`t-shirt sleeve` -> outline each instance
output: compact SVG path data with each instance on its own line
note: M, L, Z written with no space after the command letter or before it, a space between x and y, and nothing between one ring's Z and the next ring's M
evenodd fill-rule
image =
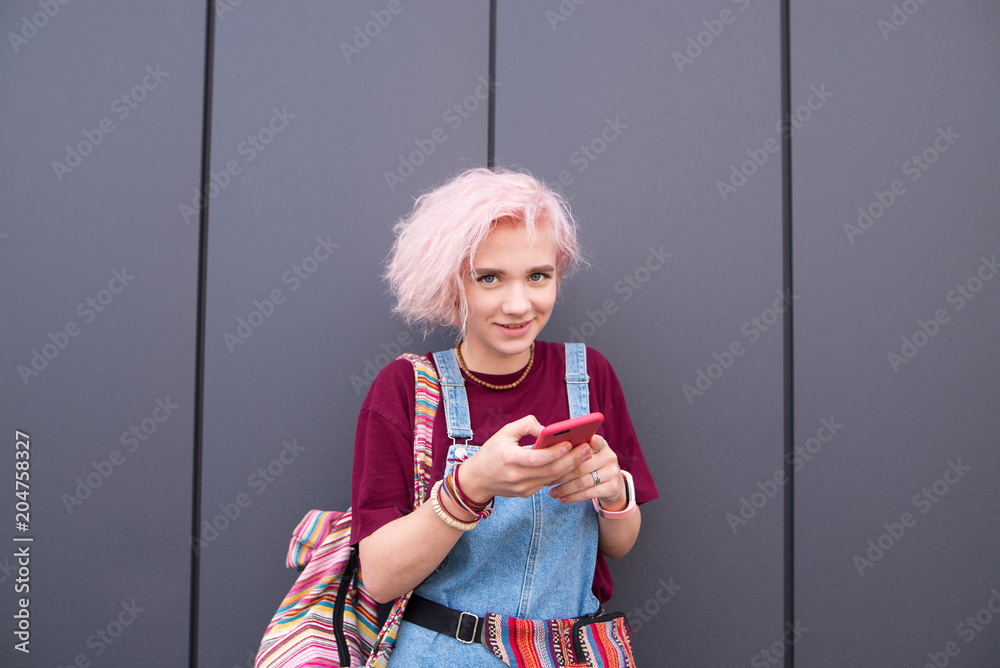
M628 411L623 390L615 373L609 362L598 351L588 348L588 372L591 376L592 405L596 405L605 417L602 431L606 439L618 458L620 468L632 474L636 493L637 503L644 503L659 497L658 491L644 456Z
M607 359L597 351L587 348L587 355L592 407L604 414L605 418L600 431L617 456L620 468L632 474L638 504L658 498L659 494L643 454L628 411L623 390L613 369ZM594 594L602 604L607 602L613 594L613 583L609 568L603 555L598 553L592 590Z
M351 543L356 544L382 526L412 511L413 487L412 425L414 406L414 378L411 364L405 360L396 360L385 366L374 381L361 407L357 424L352 479L352 520Z

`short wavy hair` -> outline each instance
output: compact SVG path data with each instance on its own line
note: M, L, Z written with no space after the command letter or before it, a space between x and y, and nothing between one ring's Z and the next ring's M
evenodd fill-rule
M467 312L463 278L471 269L473 257L498 222L510 222L524 226L531 241L543 225L552 230L557 250L556 280L560 281L585 261L577 239L577 226L567 202L561 195L527 172L474 168L462 172L442 185L418 197L411 212L394 225L395 240L389 255L385 275L393 302L393 312L403 317L408 325L420 330L426 335L438 327L453 327L464 334Z

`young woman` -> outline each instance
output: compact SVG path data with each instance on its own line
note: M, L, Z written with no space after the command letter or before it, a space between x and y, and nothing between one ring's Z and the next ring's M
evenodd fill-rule
M658 496L637 440L617 377L605 357L586 348L589 410L602 412L606 420L591 441L575 447L565 442L543 449L528 449L544 426L570 417L565 378L567 370L564 344L537 341L552 312L562 280L581 262L575 224L562 197L528 174L472 169L418 199L410 215L398 223L387 274L397 313L426 332L438 326L456 329L460 337L454 353L464 381L473 435L467 442L448 438L443 399L434 423L432 483L440 481L428 502L413 511L413 465L414 375L410 363L399 359L383 368L363 403L357 428L352 492L353 524L352 543L359 543L364 584L377 600L386 603L416 587L415 595L459 612L457 634L436 631L425 615L407 612L390 659L391 666L499 666L504 664L471 636L480 629L469 624L489 612L531 620L573 618L594 613L612 594L612 581L602 555L616 560L631 549L639 533L641 514L634 506Z

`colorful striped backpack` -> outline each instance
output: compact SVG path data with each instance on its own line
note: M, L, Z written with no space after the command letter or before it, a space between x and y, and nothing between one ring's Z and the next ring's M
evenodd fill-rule
M292 537L286 561L287 567L301 569L301 573L272 619L265 633L255 661L255 668L329 668L362 666L384 668L394 645L403 613L412 592L397 599L380 630L377 621L377 604L365 590L358 565L357 548L350 545L351 513L349 508L346 512L312 510L301 520ZM437 374L427 358L409 353L399 356L408 360L414 367L416 399L414 446L415 508L426 501L430 485L432 429L440 395Z

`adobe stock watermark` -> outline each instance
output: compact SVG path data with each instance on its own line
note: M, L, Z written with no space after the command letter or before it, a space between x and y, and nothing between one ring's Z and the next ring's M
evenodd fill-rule
M952 316L946 308L938 308L928 320L918 319L915 329L911 335L901 337L902 343L898 352L891 350L887 353L888 362L894 373L898 373L902 366L910 363L931 340L936 337L944 326L951 322ZM994 252L990 259L982 255L980 265L971 277L960 283L956 283L954 288L947 292L944 299L947 304L953 305L952 313L956 313L964 308L983 288L989 282L1000 273L1000 265Z
M64 162L53 161L51 165L58 182L62 183L65 176L81 166L85 158L92 154L116 128L114 120L110 117L103 117L93 129L84 128L81 132L84 138L73 144L66 144ZM124 122L171 73L160 70L161 65L145 67L146 74L131 89L112 100L110 104L110 110L117 118L119 123Z
M989 591L989 597L983 607L969 613L955 628L955 632L966 645L970 644L990 626L996 617L1000 619L1000 591L995 587ZM932 651L927 653L927 661L922 668L944 668L950 664L952 659L959 656L963 648L955 639L946 642L940 651Z
M657 247L649 246L647 258L632 271L625 274L614 285L613 290L616 295L622 295L622 301L627 302L651 279L653 274L659 270L666 264L666 260L672 257L672 253L664 252L662 244ZM604 300L599 308L585 311L586 318L577 326L570 327L568 341L583 343L596 334L608 321L610 317L618 312L620 306L615 298L609 297Z
M607 116L602 127L588 143L582 144L569 155L569 163L576 167L577 173L583 173L607 150L610 144L614 143L629 126L621 122L619 115L615 115L614 120ZM556 179L560 185L564 187L572 184L575 178L570 169L563 169L557 174Z
M8 39L15 54L19 53L21 48L28 43L60 13L62 7L69 4L71 0L38 0L36 4L40 10L22 17L20 29L16 32L8 31Z
M370 387L381 369L394 360L412 345L413 341L409 331L403 330L388 344L383 342L379 346L381 352L365 359L362 370L360 374L351 374L349 378L355 393L359 396Z
M249 135L237 145L236 152L244 160L229 159L220 171L211 171L207 194L197 186L192 189L193 195L190 206L183 202L178 204L179 211L186 224L198 219L198 215L208 202L221 194L243 170L244 166L254 161L289 125L296 115L288 112L286 104L280 110L276 107L272 108L270 117L258 131Z
M243 4L243 0L215 0L215 8L216 18L221 21L224 21L227 14L234 12L236 8Z
M545 17L552 31L556 31L559 24L568 21L571 16L576 12L577 7L585 3L588 0L560 0L555 10L549 9L544 12Z
M255 645L247 648L245 652L246 658L245 662L242 664L234 663L232 668L254 668L254 664L259 647Z
M876 563L881 560L917 525L919 517L911 512L902 512L898 522L883 523L884 532L875 538L867 541L867 549L860 553L853 555L853 563L862 578L866 569L872 569ZM910 504L923 515L929 513L948 493L956 485L971 471L972 467L963 465L960 459L947 461L947 467L941 477L913 496Z
M235 495L231 501L223 501L218 504L219 512L209 519L202 520L199 537L189 536L189 542L196 555L200 555L203 548L215 542L252 504L253 496L247 491L241 491ZM297 443L297 439L293 437L290 442L286 439L282 443L283 447L275 458L249 475L246 486L257 495L263 494L301 455L307 448ZM205 516L209 515L215 509L206 509Z
M781 148L780 138L790 137L807 122L811 119L814 112L819 111L835 93L826 89L825 84L821 84L817 89L815 85L810 85L810 91L804 103L788 115L778 120L774 126L779 138L769 137L762 142L759 148L752 148L745 150L749 158L737 164L733 163L730 167L730 174L727 181L718 180L715 185L723 202L736 193L768 162L771 156L777 154Z
M73 339L82 332L82 326L75 320L69 320L54 333L50 331L46 334L48 341L30 351L28 363L18 364L16 369L24 385L27 386L32 379L37 377L67 349ZM90 324L113 303L116 299L131 283L136 277L128 273L127 268L123 266L121 270L113 269L107 287L97 291L93 296L89 296L78 304L75 312L82 318L84 326Z
M658 615L662 608L676 597L683 587L674 582L674 577L669 577L666 581L662 578L658 581L659 587L651 597L647 599L643 605L635 607L633 611L627 614L629 625L633 635L638 633Z
M843 227L849 243L854 244L855 238L862 235L874 225L907 191L907 185L900 179L894 179L884 191L877 190L873 191L873 201L866 205L858 207L856 223L844 223ZM953 132L949 124L946 129L938 127L936 136L927 147L904 162L901 167L904 176L909 176L910 183L914 183L936 163L941 155L947 152L962 136Z
M794 623L785 622L785 631L781 638L775 641L768 647L761 650L750 659L750 665L756 668L765 668L782 663L788 648L796 644L809 629L805 627L801 620L796 619Z
M879 30L882 36L884 41L888 41L889 35L900 30L919 10L928 0L905 0L898 4L894 3L888 19L881 18L876 21L876 26Z
M770 478L756 483L757 490L740 498L740 504L735 513L725 512L725 519L734 535L737 535L739 528L746 525L773 499L788 481L783 467L776 470ZM820 419L820 426L817 430L816 435L809 438L802 444L795 446L792 453L786 454L786 460L790 455L794 473L798 472L820 452L824 444L830 443L844 426L836 421L835 416Z
M687 37L686 46L683 52L673 51L672 56L679 73L683 73L685 67L692 65L725 31L726 27L734 23L738 15L732 10L727 8L721 11L717 18L703 20L702 24L705 29ZM737 6L740 11L745 11L751 4L750 0L732 0L733 4Z
M105 483L126 460L125 452L133 453L139 450L155 433L161 424L165 423L180 406L173 403L168 395L164 398L157 398L147 416L123 432L120 437L120 442L124 449L112 449L106 458L91 462L92 470L75 479L76 485L72 492L64 492L61 497L68 514L71 515Z
M141 613L145 612L145 608L139 606L134 598L130 601L121 601L119 610L112 614L112 619L106 624L101 626L86 638L85 643L88 650L92 650L92 654L87 652L80 652L64 665L60 663L57 668L87 668L91 665L91 657L100 657L108 651L136 621Z
M413 175L440 146L448 140L449 136L443 127L439 126L429 132L426 138L415 138L412 143L416 147L406 155L402 153L398 154L398 162L395 171L385 170L384 177L390 191L394 192L397 186L404 183L406 179ZM488 100L490 95L500 84L495 81L491 84L485 76L478 76L478 84L470 94L446 108L441 115L442 121L453 132L458 131Z
M231 355L236 351L238 346L247 342L264 323L276 313L278 307L286 302L287 296L281 288L275 288L261 300L253 299L252 308L246 316L237 316L236 325L233 332L225 331L221 337ZM340 244L332 242L330 235L316 237L316 244L310 253L281 273L281 284L289 286L289 292L295 292L331 257Z
M713 386L746 352L749 346L757 342L765 332L781 322L781 316L794 301L798 300L801 296L792 294L788 288L775 290L778 297L758 315L751 317L739 327L740 334L746 338L746 343L741 339L735 339L720 352L714 352L712 356L714 361L707 364L704 368L700 367L695 370L694 385L686 383L680 387L690 407L697 398L709 391Z
M400 0L389 0L383 8L370 10L371 20L354 27L351 42L341 41L339 47L349 65L352 59L358 55L371 44L373 40L377 39L392 22L394 17L400 14L404 8Z
M18 574L17 551L15 543L15 549L13 553L6 555L2 561L0 561L0 584L6 582L8 578L14 577Z

